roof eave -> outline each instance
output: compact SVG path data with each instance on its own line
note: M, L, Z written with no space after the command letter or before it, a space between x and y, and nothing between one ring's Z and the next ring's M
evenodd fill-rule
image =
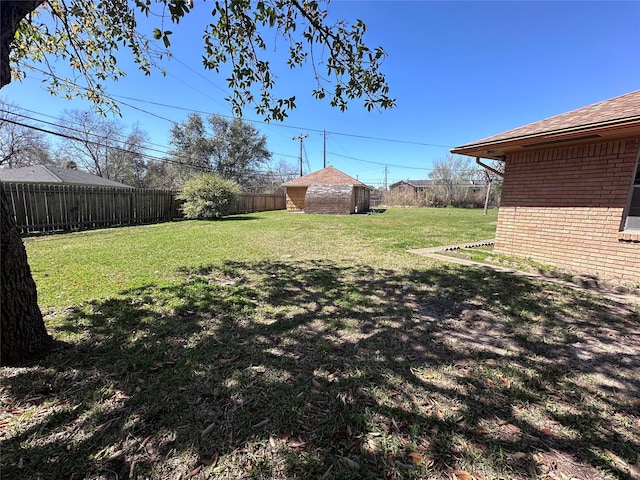
M281 185L284 187L308 187L314 185L325 185L321 183L305 184L292 184L286 183ZM373 188L367 185L362 183L354 184L331 184L327 183L326 185L348 185L352 187L359 187L366 188L370 190L373 190Z
M491 159L502 159L506 154L524 150L548 148L558 145L567 146L580 143L592 142L596 139L606 140L613 138L622 138L631 136L640 135L640 116L621 120L580 126L507 138L503 138L464 145L451 150L451 153Z

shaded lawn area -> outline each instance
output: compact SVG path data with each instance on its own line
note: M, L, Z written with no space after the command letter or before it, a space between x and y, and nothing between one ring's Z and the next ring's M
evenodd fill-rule
M257 258L265 253L244 250L245 254L203 255L200 264L192 265L187 251L183 267L157 243L169 267L147 277L128 271L129 258L120 259L121 277L139 285L120 287L116 294L99 296L61 307L51 292L47 325L60 343L58 349L34 366L2 369L2 473L4 478L185 478L286 479L290 478L585 479L640 478L640 316L639 307L503 274L440 264L389 247L404 242L389 232L371 232L371 238L389 238L360 258L356 245L347 244L338 254L328 255L332 245L351 236L350 219L323 218L316 236L309 227L303 253L281 253L284 246L270 250L271 258ZM244 248L243 232L219 223L208 228L233 229L236 248ZM265 225L259 234L247 230L247 238L266 235L277 241L276 231ZM192 224L176 224L172 234L179 237ZM38 260L32 257L37 277L44 274ZM73 239L62 242L61 250L73 249ZM291 222L320 221L295 215ZM281 217L266 215L243 225ZM126 250L111 238L111 248ZM283 246L288 233L273 244Z

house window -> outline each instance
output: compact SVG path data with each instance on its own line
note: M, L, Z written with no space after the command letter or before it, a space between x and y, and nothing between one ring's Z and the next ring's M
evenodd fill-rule
M634 182L632 186L630 203L625 228L627 230L640 230L640 163L636 167L636 172Z

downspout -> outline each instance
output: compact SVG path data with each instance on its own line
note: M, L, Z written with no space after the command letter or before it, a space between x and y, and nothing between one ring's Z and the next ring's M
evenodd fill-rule
M505 177L503 173L481 162L480 157L476 157L476 163L485 169L488 170L502 178ZM498 160L504 162L505 160L504 155L502 158Z
M484 208L484 215L486 216L488 212L488 206L490 195L491 188L492 184L492 177L488 174L486 170L484 171L486 178L487 184L487 188L485 197Z
M484 209L484 215L487 215L488 209L488 205L490 194L491 187L492 183L492 180L487 171L488 170L502 178L504 176L502 172L500 172L492 167L481 162L480 157L476 157L476 163L485 169L485 173L487 180L487 189L485 198ZM500 161L504 161L504 155Z

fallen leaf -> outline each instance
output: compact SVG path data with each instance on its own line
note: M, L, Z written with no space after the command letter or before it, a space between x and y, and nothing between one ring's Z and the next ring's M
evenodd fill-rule
M506 428L510 431L516 433L520 432L520 428L512 424L508 423L506 425L505 423L505 428Z
M512 455L512 458L517 459L522 459L527 457L527 454L523 452L517 452Z
M480 426L471 430L470 432L475 435L485 435L489 433L489 431L484 427Z
M293 438L288 441L288 445L294 448L298 448L303 447L306 445L306 442L296 438Z
M359 468L359 464L353 460L349 458L345 457L339 457L341 463L345 466L352 469L356 469Z
M381 452L381 447L374 439L370 439L362 445L361 449L362 453L370 458Z
M292 433L292 432L289 428L282 433L281 437L281 440L286 442L291 437Z
M453 473L454 477L458 480L474 480L472 475L469 473L465 471L459 470L455 470Z
M423 461L423 457L418 453L416 452L412 452L408 454L414 464L418 465L419 464Z
M501 379L503 383L506 388L510 388L511 384L510 379L506 377L505 377Z
M418 450L422 451L423 452L429 450L430 446L431 448L431 442L428 440L424 439L423 438L417 446Z

